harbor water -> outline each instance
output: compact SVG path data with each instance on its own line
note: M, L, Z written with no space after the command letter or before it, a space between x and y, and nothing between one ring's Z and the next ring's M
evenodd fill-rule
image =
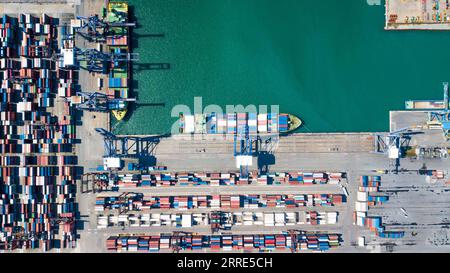
M384 6L369 6L365 0L324 0L320 1L296 0L129 0L139 25L134 31L134 51L140 54L139 64L134 65L133 80L138 102L123 121L112 123L113 132L121 134L151 134L168 133L176 119L170 116L174 105L185 104L193 108L195 95L203 98L203 107L209 104L228 105L280 105L280 112L295 114L303 119L305 125L300 132L344 132L385 131L389 129L389 111L404 109L404 101L408 99L442 99L442 81L450 81L450 52L446 49L450 43L450 34L446 32L402 31L384 31ZM153 70L148 66L152 63L171 63L170 70ZM164 37L156 35L163 33Z

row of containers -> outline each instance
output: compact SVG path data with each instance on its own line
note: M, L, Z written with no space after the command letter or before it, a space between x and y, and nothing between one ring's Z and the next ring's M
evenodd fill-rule
M9 125L5 125L1 127L0 133L3 133L4 137L3 140L15 140L15 143L24 144L22 145L31 144L65 144L67 143L72 144L76 142L76 124L59 124L43 126L41 125L28 124L23 126Z
M333 234L311 233L299 232L299 234L289 234L285 233L279 234L262 234L240 235L185 235L181 236L177 235L162 235L164 234L146 236L144 235L132 236L122 235L109 237L106 242L106 246L107 250L112 251L146 252L153 252L177 250L192 251L232 251L239 252L246 251L250 252L303 251L327 251L339 247L341 243L341 234Z
M42 108L36 109L35 110L18 112L18 102L13 102L10 101L6 102L2 102L0 105L3 111L0 112L0 119L1 125L6 126L17 126L15 127L4 127L9 130L1 130L7 132L14 132L14 134L21 134L25 126L41 123L40 127L35 128L37 129L42 129L42 127L56 127L55 130L59 129L58 126L60 124L67 124L67 118L62 118L58 122L58 118L46 112L42 112ZM25 125L25 121L29 121L29 123ZM39 96L35 96L35 99L39 98ZM29 107L24 105L21 107Z
M1 19L0 30L0 58L7 58L16 56L17 37L19 32L17 28L18 24L17 20L13 19L7 15L3 15Z
M229 113L220 115L216 113L204 113L206 114L186 115L180 116L179 125L179 129L180 133L190 134L194 133L215 134L230 134L243 133L247 131L251 134L278 133L283 133L288 131L289 118L288 114L269 113L265 114L249 113Z
M221 195L159 196L149 196L147 197L142 194L130 193L125 195L96 197L95 211L116 210L120 210L125 209L131 211L138 211L154 209L178 209L182 210L195 209L204 209L208 208L215 209L237 209L241 208L254 209L263 207L274 208L285 208L310 207L316 206L321 207L329 207L342 204L346 201L344 195L340 194L273 194L253 195L249 194L243 195Z
M39 18L28 14L21 14L16 18L2 16L0 27L0 71L1 86L0 91L0 161L3 165L0 169L0 249L37 248L44 250L63 247L74 247L76 243L75 217L77 213L76 194L77 159L73 152L77 142L74 111L66 102L60 102L62 112L55 114L48 108L55 106L59 80L74 76L72 72L60 69L57 62L49 57L58 52L57 35L58 20L43 14Z
M177 185L184 186L218 186L241 185L303 185L326 184L337 184L346 177L346 173L338 172L331 173L329 172L280 172L260 175L256 172L252 172L248 177L240 177L240 173L176 173L156 172L148 174L120 174L111 181L112 186L117 186L123 188L173 186Z
M357 193L357 200L355 201L354 224L358 226L366 227L367 228L378 236L382 238L390 238L394 239L403 237L405 233L402 231L386 231L382 223L382 217L378 216L368 216L369 208L374 206L383 204L389 200L389 196L382 194L379 190L381 183L381 176L360 176L359 189Z
M37 116L35 111L47 107L54 107L54 97L50 88L40 89L36 88L36 85L23 84L19 87L4 89L5 88L0 89L0 99L1 103L5 104L7 103L15 106L10 108L2 107L1 115L2 117L1 123L4 125L13 125L21 122L22 121L30 121ZM36 100L34 102L30 101L30 96ZM6 80L2 80L2 82L10 82Z
M21 77L28 76L32 76L29 78L42 78L44 79L49 78L53 78L56 76L55 67L54 68L55 63L49 60L43 60L39 58L31 58L21 57L18 61L11 59L0 59L0 70L7 70L7 72L17 71L18 70ZM6 75L9 76L9 74Z
M77 175L77 168L74 166L68 166L61 165L57 166L33 166L23 167L25 166L17 167L0 167L0 172L1 176L0 176L3 180L4 186L9 186L7 178L15 176L20 177L46 177L50 176L59 177L67 176L74 177Z
M9 156L5 156L0 158L0 166L12 166L16 165L29 166L38 165L36 166L49 165L67 166L70 165L77 165L78 161L77 156L73 155L58 155L60 156L52 155L13 155Z
M97 216L97 228L102 229L113 227L173 227L180 228L203 227L211 225L212 228L226 230L230 230L235 226L253 226L280 227L302 225L333 225L337 223L338 212L332 212L303 211L293 212L263 212L247 211L231 212L220 211L208 213L155 213L107 215L101 214Z
M59 153L73 153L73 144L79 143L76 141L69 141L72 143L64 144L0 144L0 153L30 153L34 154L45 153L52 153L50 154Z
M57 79L59 79L58 83L57 84L57 92L59 97L68 98L76 95L76 87L78 76L78 72L74 70L57 70Z
M43 237L42 239L35 239L33 238L26 240L23 239L19 241L18 240L9 242L6 242L6 240L0 236L0 250L6 250L10 251L18 249L39 249L43 251L49 251L52 249L71 248L75 248L75 240L70 233L65 235L61 236L61 239L55 239L51 240L47 238ZM68 228L61 228L62 231Z

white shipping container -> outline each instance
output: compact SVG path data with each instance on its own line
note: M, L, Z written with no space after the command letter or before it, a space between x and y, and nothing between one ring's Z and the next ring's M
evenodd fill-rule
M358 238L358 246L363 247L365 246L365 237L361 236L359 237Z
M355 204L355 210L361 212L367 212L368 210L368 203L366 202L362 202L356 201Z
M368 201L368 192L364 192L358 191L357 194L357 201L366 202Z
M356 225L359 226L364 226L363 219L365 219L361 217L357 217Z

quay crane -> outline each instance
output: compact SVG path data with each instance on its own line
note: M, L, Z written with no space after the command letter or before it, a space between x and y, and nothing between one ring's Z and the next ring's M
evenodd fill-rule
M109 53L100 51L96 49L84 49L74 48L74 54L77 62L86 62L86 67L79 67L84 68L92 72L96 72L105 73L107 64L112 64L116 67L119 62L131 62L140 60L137 53L133 53L111 52Z
M139 53L132 53L116 51L110 52L103 52L93 48L83 49L75 47L71 49L62 49L61 53L56 53L51 56L53 60L62 62L62 67L70 67L81 68L89 71L90 72L107 73L107 68L113 66L115 67L120 66L120 62L130 63L139 60ZM85 62L86 64L82 67L79 62Z
M148 156L152 154L153 150L159 142L161 138L153 136L146 137L132 136L118 136L102 128L95 128L96 131L103 136L104 140L104 148L105 152L104 157L118 158L143 157ZM131 149L135 149L134 153L131 153Z
M77 92L77 97L73 98L68 98L65 100L70 100L71 103L76 106L77 110L84 110L94 112L106 112L114 110L122 110L127 108L127 102L133 102L137 100L134 98L111 98L104 93L94 92Z
M104 41L106 36L111 33L111 28L116 27L135 27L137 23L131 22L106 22L103 20L96 14L96 15L88 17L81 16L77 16L77 20L79 20L79 24L75 28L75 32L81 36L89 41ZM111 11L121 19L118 21L126 21L125 14L114 9ZM101 32L98 30L102 30Z
M252 166L253 156L253 139L250 135L248 125L246 125L244 129L234 135L234 155L236 159L236 167L240 169L240 178L247 178L249 173L248 168L250 166Z
M444 102L444 107L442 110L438 111L430 111L428 114L428 121L427 125L430 126L437 125L442 126L443 134L447 142L450 138L450 119L449 98L449 85L448 81L443 83L444 91L444 97L443 104Z
M385 134L375 134L375 153L384 154L388 155L390 163L390 166L395 168L393 173L398 173L400 164L401 152L401 147L408 146L410 139L410 135L415 134L410 128L404 128L399 130Z
M429 129L433 128L442 129L444 138L448 141L450 138L450 124L449 91L449 83L444 81L443 86L443 100L409 100L405 102L405 108L408 110L419 110L424 112L428 114L428 120L425 127Z

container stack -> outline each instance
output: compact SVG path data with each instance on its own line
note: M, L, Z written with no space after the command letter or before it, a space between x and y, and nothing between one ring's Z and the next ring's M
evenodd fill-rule
M1 19L0 32L0 58L10 58L16 57L16 53L15 46L17 35L18 35L17 22L15 19L10 17L4 14ZM1 60L7 60L3 59ZM4 66L1 67L4 68Z
M1 193L0 208L1 213L0 224L0 246L6 250L37 248L46 251L53 248L62 248L75 247L76 237L75 223L76 209L75 201L77 160L73 152L74 144L78 142L76 138L75 122L68 104L61 102L64 113L53 114L54 110L47 109L54 106L58 87L57 83L60 71L58 65L50 57L58 52L57 37L57 21L46 15L35 17L28 14L21 14L16 18L2 16L0 26L0 78L1 82L0 131L1 136L0 145L1 154L0 181Z
M341 205L345 200L341 194L291 194L285 195L281 194L277 195L208 195L191 196L167 196L147 197L141 194L134 194L130 193L123 197L104 196L96 198L96 211L113 210L119 210L126 207L128 210L139 211L154 209L177 209L184 210L201 208L222 209L254 208L267 207L278 208L313 207L327 207Z
M240 173L179 173L151 172L148 174L120 174L114 185L124 188L147 187L151 187L186 186L229 186L254 184L263 185L303 185L326 184L330 183L337 184L345 177L345 173L313 172L291 172L287 173L283 172L271 173L264 175L259 175L256 173L252 173L247 177L240 177Z
M236 113L230 113L228 114L227 115L227 134L236 134L237 130L237 124Z
M261 133L267 133L267 114L258 114L257 118L258 122L258 132Z
M248 113L248 123L249 133L252 135L256 135L258 130L257 116L256 113Z
M226 134L227 132L227 120L226 115L217 115L217 134Z
M268 125L268 133L272 133L273 134L278 133L279 129L279 123L278 125L279 120L278 118L278 114L274 113L270 113L267 115Z
M357 193L357 201L355 202L354 223L355 225L367 228L378 236L382 238L400 238L404 236L404 232L390 231L385 231L385 228L382 224L382 217L378 216L368 216L369 208L387 202L389 199L389 197L385 195L379 195L379 188L381 185L381 176L361 176L360 179L359 191Z
M243 235L185 235L181 236L173 235L130 236L124 235L109 237L106 242L107 249L111 251L123 252L128 251L128 252L137 250L147 252L169 251L174 248L180 248L186 251L203 251L207 250L214 251L239 251L243 250L248 251L266 252L281 251L291 251L293 247L293 236L286 234L272 234L258 235L260 234L250 235L245 234ZM340 246L341 239L341 234L308 233L300 231L296 238L295 251L326 251ZM136 250L136 241L138 246Z
M279 117L279 132L282 133L288 131L288 115L284 114L280 114Z

